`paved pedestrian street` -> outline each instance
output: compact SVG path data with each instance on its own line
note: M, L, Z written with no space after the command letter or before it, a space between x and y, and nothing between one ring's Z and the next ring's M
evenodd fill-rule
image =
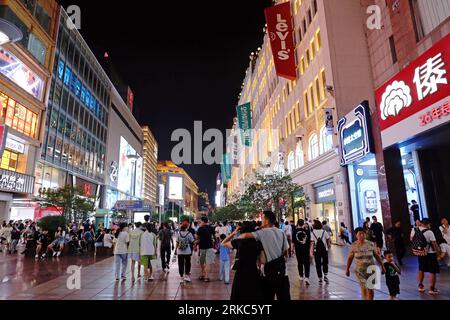
M218 261L213 265L210 283L204 283L199 281L200 270L195 257L193 257L192 284L180 284L177 268L177 263L172 263L169 275L165 277L161 271L156 273L155 281L146 284L142 278L133 283L129 272L126 281L116 282L114 278L114 258L72 257L62 257L53 260L39 261L18 255L11 256L1 253L0 258L0 300L7 300L228 300L231 292L231 285L226 285L218 280ZM330 255L330 284L319 286L313 264L311 268L311 285L307 287L299 282L295 257L289 258L288 269L291 286L291 295L293 300L359 300L359 287L353 275L349 279L345 275L345 262L348 248L333 246ZM401 278L401 291L400 300L450 300L450 273L446 268L438 277L438 288L442 294L433 297L427 293L421 293L417 292L416 267L416 257L408 257L406 261ZM81 285L79 290L71 290L66 286L70 275L66 272L69 265L81 265ZM383 277L381 287L375 294L375 300L388 300L389 296Z

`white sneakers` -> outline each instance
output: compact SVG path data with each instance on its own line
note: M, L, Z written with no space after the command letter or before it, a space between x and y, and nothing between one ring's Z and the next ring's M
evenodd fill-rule
M61 251L58 251L56 255L56 257L59 257L61 255Z
M191 279L189 275L185 275L184 277L184 281L189 282L190 284L191 280Z

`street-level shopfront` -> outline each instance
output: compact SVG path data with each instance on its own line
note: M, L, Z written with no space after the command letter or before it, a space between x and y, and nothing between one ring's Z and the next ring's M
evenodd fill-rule
M427 51L378 89L376 93L381 134L391 206L401 203L405 207L392 211L392 220L400 220L406 224L410 223L410 219L406 204L415 199L419 204L420 210L420 217L430 217L435 225L439 225L439 219L450 216L450 91L450 33L434 45Z
M356 106L352 111L338 121L338 128L340 155L340 166L347 167L352 218L352 229L358 227L362 227L366 218L377 217L378 221L382 222L382 216L378 178L378 172L374 153L369 107L367 101L363 101L360 105Z
M332 235L332 241L337 243L337 238L339 227L339 222L336 205L336 190L334 180L330 178L330 180L323 181L312 185L314 192L314 203L312 213L314 218L323 221L328 221L333 234Z

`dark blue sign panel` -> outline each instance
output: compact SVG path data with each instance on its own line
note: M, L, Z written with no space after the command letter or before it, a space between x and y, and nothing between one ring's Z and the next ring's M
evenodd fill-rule
M351 112L347 115L339 120L337 124L340 143L339 145L341 158L340 161L341 166L347 165L364 157L373 151L373 146L370 125L370 116L368 102L364 101Z

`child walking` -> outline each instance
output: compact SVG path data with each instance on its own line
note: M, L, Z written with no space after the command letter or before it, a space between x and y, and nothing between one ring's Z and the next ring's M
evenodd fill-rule
M392 252L387 249L384 253L385 260L384 265L386 272L385 274L386 278L386 282L389 292L391 300L395 300L397 295L400 294L400 283L399 274L401 274L400 268L396 264L394 261L394 256Z
M225 281L225 284L229 285L230 281L230 249L226 247L223 246L221 242L225 240L226 236L227 235L224 234L220 235L220 240L221 240L218 245L219 254L220 260L220 268L219 277L220 281Z

